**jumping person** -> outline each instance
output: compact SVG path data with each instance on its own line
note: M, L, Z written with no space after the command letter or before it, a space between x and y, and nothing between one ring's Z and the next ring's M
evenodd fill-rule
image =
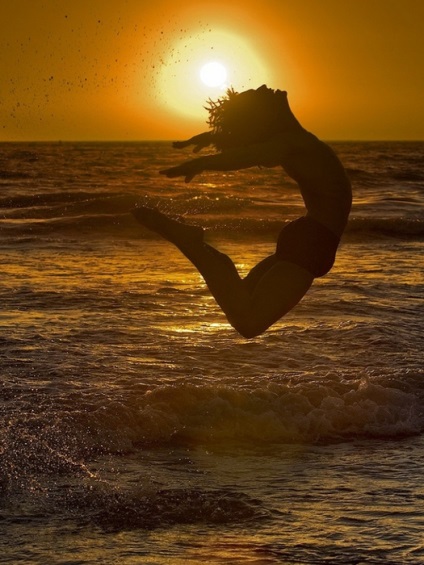
M302 299L316 277L322 277L332 268L341 236L346 226L352 202L351 187L343 166L331 148L301 126L291 111L287 99L287 93L279 90L274 91L264 86L238 94L232 90L227 91L227 95L216 102L210 102L208 124L212 130L173 145L178 148L194 145L194 153L212 144L218 152L213 154L199 157L160 172L169 178L184 177L187 183L204 171L233 171L255 166L266 167L281 166L289 176L297 182L306 207L306 214L285 226L279 234L275 253L259 262L242 280L231 258L204 242L204 229L172 219L154 208L137 207L133 212L138 221L177 246L198 270L230 323L243 337L252 338L263 332L288 312Z

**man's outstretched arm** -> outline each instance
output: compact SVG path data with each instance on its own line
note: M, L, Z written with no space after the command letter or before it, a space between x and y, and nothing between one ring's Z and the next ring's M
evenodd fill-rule
M209 155L191 160L171 168L159 172L169 178L181 177L185 177L185 181L190 182L197 175L206 170L217 171L233 171L258 166L274 167L281 164L281 153L284 149L283 144L277 143L273 140L265 143L257 144L234 148L221 153Z

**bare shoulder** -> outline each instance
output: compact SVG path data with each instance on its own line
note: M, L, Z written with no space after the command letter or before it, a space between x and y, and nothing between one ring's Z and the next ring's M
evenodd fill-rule
M350 186L345 170L340 160L332 148L314 135L305 130L294 133L289 140L281 139L279 143L281 159L281 164L288 174L298 182L307 181L320 181L332 184L335 182L340 185Z

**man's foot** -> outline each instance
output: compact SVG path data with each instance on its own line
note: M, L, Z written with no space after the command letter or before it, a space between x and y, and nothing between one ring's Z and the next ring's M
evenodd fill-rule
M177 246L198 244L203 242L204 230L199 226L190 225L186 224L181 221L168 217L157 209L143 206L138 206L132 210L132 212L137 221L149 229L157 233Z

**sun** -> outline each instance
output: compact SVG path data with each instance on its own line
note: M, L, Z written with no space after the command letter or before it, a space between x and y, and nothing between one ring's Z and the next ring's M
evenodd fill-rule
M214 29L206 32L201 30L194 32L189 36L185 35L178 40L169 44L161 57L161 65L152 77L152 96L162 102L163 106L172 112L204 122L206 118L205 104L209 99L216 100L230 87L239 92L251 88L257 88L263 84L270 84L274 82L273 75L264 58L257 50L257 46L248 39L224 29Z
M216 61L212 61L205 64L201 67L199 75L201 80L206 86L211 87L221 87L225 86L227 79L228 74L225 66L221 63Z

